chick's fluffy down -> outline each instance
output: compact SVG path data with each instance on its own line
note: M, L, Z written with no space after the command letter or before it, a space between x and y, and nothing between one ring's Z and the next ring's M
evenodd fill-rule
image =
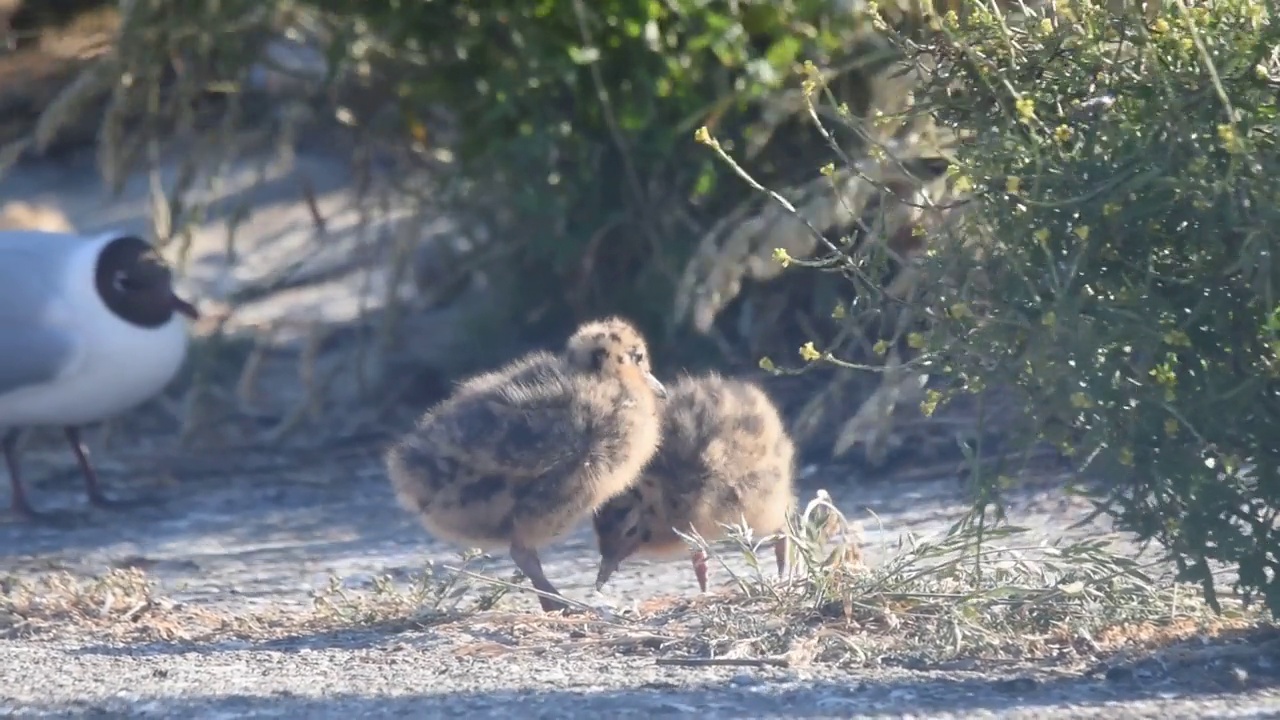
M626 385L575 371L554 355L537 352L497 372L485 374L462 383L455 395L434 408L388 455L389 471L401 505L419 514L428 530L441 537L488 545L518 542L534 547L565 533L577 519L629 485L656 448L660 418L654 405L638 402Z
M686 548L676 529L686 532L691 528L710 541L724 536L723 524L746 523L758 536L781 531L793 506L794 446L770 397L752 383L713 375L683 378L670 388L670 398L665 408L662 444L636 484L598 510L594 519L602 553L623 558L633 553L670 554Z

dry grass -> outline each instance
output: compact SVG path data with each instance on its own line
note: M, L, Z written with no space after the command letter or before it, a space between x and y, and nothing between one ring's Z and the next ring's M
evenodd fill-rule
M398 586L390 576L375 577L367 590L356 591L346 587L340 577L331 577L327 587L315 593L313 597L316 620L350 626L388 626L423 627L466 617L495 608L515 585L519 575L506 582L479 575L472 568L473 563L488 557L477 551L469 551L463 554L461 563L455 567L432 562L405 586Z
M706 656L764 656L796 662L829 661L863 665L883 662L936 663L960 659L1087 661L1125 649L1158 647L1198 634L1209 636L1267 624L1263 611L1246 609L1238 603L1226 603L1223 614L1214 614L1195 589L1155 578L1168 568L1158 561L1145 563L1111 552L1101 540L1054 544L1024 541L1030 530L1009 525L983 527L969 520L957 524L946 536L924 542L905 536L877 567L863 566L848 545L860 535L821 493L790 533L797 570L781 584L768 581L760 571L738 579L739 593L730 601L690 605L684 610L699 617L700 641L689 651ZM740 552L755 554L749 536L738 540Z
M10 577L0 578L0 637L10 638L73 632L97 636L107 636L123 640L174 640L205 633L220 626L224 621L215 614L173 603L157 594L153 584L142 571L135 569L113 569L99 577L83 578L61 571L26 580Z
M504 611L441 613L438 598L482 597L489 582L479 576L433 572L445 589L397 591L388 583L358 597L342 595L352 611L329 610L332 617L355 616L385 624L391 615L411 613L434 620L434 630L471 638L458 650L466 653L599 651L657 653L664 663L744 665L936 665L961 660L1031 663L1049 661L1057 668L1083 667L1110 657L1200 648L1206 653L1227 652L1243 632L1270 632L1274 627L1262 613L1228 601L1222 614L1214 614L1194 589L1153 578L1164 567L1113 554L1100 541L1054 544L1019 542L1028 530L1009 526L993 528L959 524L945 537L924 543L905 537L886 562L870 568L861 562L859 526L849 523L821 491L787 531L793 547L789 577L776 580L756 554L765 540L736 528L730 541L745 558L749 573L732 575L737 587L728 593L679 598L659 597L628 608L594 607L566 616ZM724 555L696 536L688 539L715 559ZM425 608L414 609L414 597L434 598Z
M1214 614L1192 589L1153 579L1154 567L1109 552L1097 540L1064 545L1020 543L1024 530L1011 527L985 529L979 543L978 527L959 525L946 537L924 543L905 538L888 560L871 568L860 561L858 532L820 492L787 532L793 544L792 572L779 580L754 555L759 542L740 532L728 542L746 557L750 573L733 575L737 588L720 594L655 598L629 607L579 606L566 616L513 609L504 602L520 578L498 579L483 575L484 556L467 552L457 564L433 564L405 583L382 577L357 590L336 579L314 593L312 609L281 608L234 615L175 603L160 596L141 570L114 570L98 578L78 579L61 572L30 581L0 580L0 633L5 637L94 637L129 643L164 642L203 643L231 637L257 643L336 633L365 633L388 639L430 627L432 637L452 644L451 653L481 656L512 653L647 654L664 664L906 666L945 666L957 662L1047 664L1060 670L1085 668L1107 659L1160 658L1161 664L1184 663L1241 653L1269 653L1276 639L1257 646L1259 634L1272 638L1278 630L1261 613L1227 601L1222 614ZM725 555L704 544L713 559Z

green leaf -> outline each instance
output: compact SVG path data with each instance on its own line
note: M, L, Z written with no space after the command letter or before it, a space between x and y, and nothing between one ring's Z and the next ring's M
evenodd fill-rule
M796 61L803 46L801 41L793 36L784 36L772 44L767 51L765 57L771 66L780 72L787 69Z
M587 65L599 62L601 57L601 53L599 49L595 47L588 47L570 46L566 49L570 58L576 65Z

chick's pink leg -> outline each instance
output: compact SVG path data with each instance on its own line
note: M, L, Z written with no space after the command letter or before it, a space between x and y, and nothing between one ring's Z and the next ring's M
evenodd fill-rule
M695 550L692 555L692 561L696 576L701 592L706 593L708 581L707 576L708 572L707 565L707 557L705 552L701 550Z
M779 577L783 577L786 565L788 550L788 540L786 535L782 535L774 542L774 548Z

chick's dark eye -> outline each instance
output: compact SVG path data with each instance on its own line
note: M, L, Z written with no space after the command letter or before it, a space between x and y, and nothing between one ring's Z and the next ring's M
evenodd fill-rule
M644 352L638 350L634 350L631 352L631 356L634 362L638 364L642 364L645 360L645 356Z
M597 370L602 368L609 353L603 348L597 348L591 352L590 360L592 367Z

